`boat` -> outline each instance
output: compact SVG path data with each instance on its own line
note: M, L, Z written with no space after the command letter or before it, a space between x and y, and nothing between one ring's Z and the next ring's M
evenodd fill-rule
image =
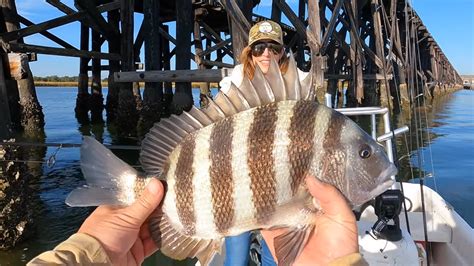
M424 185L405 182L398 182L388 191L388 213L396 204L400 207L398 218L392 219L386 215L385 220L376 209L381 207L376 204L370 205L361 212L358 221L358 228L360 252L369 265L474 265L474 229L456 212L452 206L435 191ZM372 136L379 141L385 141L386 149L390 159L393 160L391 138L408 130L405 127L391 131L387 108L373 107L362 107L360 108L342 108L337 110L346 115L371 115L372 129L378 128L375 124L375 115L382 115L385 129L385 135L376 137L376 131L372 130ZM399 237L389 235L385 237L377 234L378 226L387 222ZM396 198L399 190L401 202Z
M463 83L463 87L464 89L468 89L468 90L473 88L473 86L472 82L471 82L467 80L466 79Z

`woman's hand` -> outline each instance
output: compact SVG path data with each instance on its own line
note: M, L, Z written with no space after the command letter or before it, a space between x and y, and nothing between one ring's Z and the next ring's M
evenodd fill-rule
M320 205L321 211L318 215L314 230L302 252L295 261L295 265L326 265L336 259L359 251L358 244L358 238L356 220L352 211L343 195L333 186L320 182L315 177L307 176L306 181L308 189L311 194ZM276 260L274 248L274 238L283 233L285 229L280 229L276 230L262 230L262 234L271 251L273 256Z
M157 249L156 245L151 237L147 220L151 213L157 208L163 197L164 192L163 185L157 179L153 178L149 183L140 197L130 206L121 208L108 206L99 206L83 223L78 232L87 234L97 239L102 245L113 264L116 265L122 264L127 265L140 265L144 259L154 253Z

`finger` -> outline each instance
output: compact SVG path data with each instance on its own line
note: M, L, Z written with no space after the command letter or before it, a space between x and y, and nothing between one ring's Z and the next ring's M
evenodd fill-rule
M127 210L130 216L136 218L141 225L145 221L150 214L154 211L161 201L163 197L164 191L163 186L159 180L153 178L148 184L142 194L131 206L127 207Z
M143 243L143 247L144 253L145 258L148 257L154 253L158 250L158 248L155 242L152 238L144 238L146 239L142 239Z
M94 215L101 215L106 214L106 215L118 209L124 208L120 206L102 205L100 206L99 206L93 211Z
M320 181L316 178L312 176L308 176L306 179L306 183L309 191L314 198L319 202L320 206L326 214L335 214L352 215L352 212L344 196L334 186L324 183Z
M148 238L151 236L149 228L149 224L150 223L146 222L140 227L139 236L139 237L143 239Z
M149 223L147 222L141 226L139 234L140 239L142 240L145 257L147 257L154 253L158 248L155 241L154 240L150 233L149 227Z
M144 250L142 241L138 239L137 239L131 248L130 251L137 265L141 265L143 261L145 258Z

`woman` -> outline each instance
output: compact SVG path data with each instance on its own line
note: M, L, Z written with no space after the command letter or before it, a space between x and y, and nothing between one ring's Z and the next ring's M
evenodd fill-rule
M249 43L243 50L240 57L240 64L233 68L232 75L223 79L220 83L222 93L227 93L232 83L239 87L244 77L252 81L257 67L266 75L269 71L271 60L278 62L281 73L285 74L288 67L289 59L284 48L282 28L276 23L268 20L256 23L249 31ZM224 265L229 266L248 265L249 260L250 240L251 235L249 231L240 235L226 238L225 242L226 252L226 256ZM266 243L262 240L262 265L276 265ZM299 71L298 75L301 81L309 74L305 72Z
M268 72L271 60L272 59L279 63L281 73L285 74L288 67L289 60L284 48L282 28L276 23L269 20L259 22L252 27L249 32L249 43L243 50L240 56L240 64L234 67L231 76L225 78L219 83L222 92L226 93L230 89L231 82L238 86L240 86L244 77L245 77L251 80L253 79L256 67L258 66L264 75ZM300 80L303 80L309 73L300 71L298 73Z

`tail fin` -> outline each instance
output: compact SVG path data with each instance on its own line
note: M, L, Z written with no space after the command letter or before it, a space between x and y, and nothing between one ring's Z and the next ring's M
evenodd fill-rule
M137 179L137 171L116 156L108 149L91 137L85 136L81 148L81 169L88 185L76 189L70 193L66 200L66 204L73 207L95 206L104 204L111 205L130 205L135 199L134 187Z

